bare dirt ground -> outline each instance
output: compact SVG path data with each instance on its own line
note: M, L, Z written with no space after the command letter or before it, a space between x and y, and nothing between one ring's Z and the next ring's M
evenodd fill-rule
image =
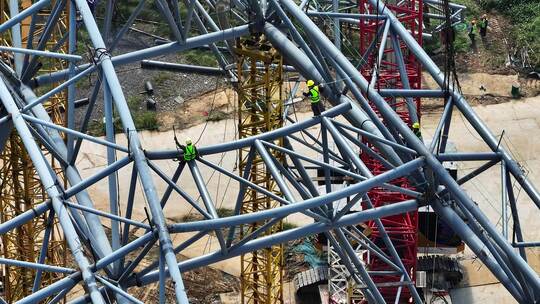
M471 51L466 53L456 55L456 67L459 72L467 72L499 74L515 74L515 71L505 65L506 55L508 52L504 39L510 39L508 32L510 25L507 20L498 14L489 14L489 26L485 41L478 37L476 42L477 46L476 52Z
M233 89L229 88L219 88L219 89L208 92L198 96L194 96L185 100L181 105L178 105L170 111L163 111L158 114L159 131L164 131L172 129L173 125L178 130L185 129L206 122L213 122L225 119L234 118L238 104L237 95ZM309 101L302 100L295 103L293 110L300 113L311 112ZM288 96L288 85L284 83L284 96Z

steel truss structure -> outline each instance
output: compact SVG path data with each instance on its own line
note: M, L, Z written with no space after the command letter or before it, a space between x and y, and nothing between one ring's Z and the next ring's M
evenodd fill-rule
M255 35L244 39L239 39L235 51L237 58L237 70L238 82L235 89L238 95L238 135L240 139L254 136L278 129L283 126L283 70L282 56L267 42L263 35ZM283 303L283 244L277 244L272 246L241 255L241 303L259 303L278 304ZM278 186L264 160L262 154L252 153L250 148L239 150L239 172L244 172L244 177L254 184L278 197L282 196ZM280 203L265 194L246 187L240 190L243 194L240 214L249 214L278 207ZM272 220L251 223L242 227L240 231L240 237L251 235L259 230L265 231L259 235L271 235L282 230L283 224L281 220ZM282 166L283 162L283 153L270 148L267 152ZM272 144L283 147L282 139L278 137Z
M23 144L16 131L13 129L0 156L0 212L3 222L33 208L33 206L44 201L47 197ZM65 245L55 217L42 215L8 233L3 234L0 243L0 257L31 262L49 263L62 266L66 264ZM45 8L38 12L35 19L29 17L22 21L20 25L11 32L4 32L0 37L1 46L21 47L34 43L31 37L42 35L50 37L44 40L43 50L67 53L68 49L67 40L59 41L67 32L67 6L63 11L59 11L57 26L46 28L44 22L51 14L50 10ZM11 303L39 289L42 283L50 284L63 275L49 272L10 265L2 265L0 272L0 280L3 284L5 300ZM57 124L65 125L65 108L67 104L67 94L62 91L51 97L44 105L52 120ZM16 1L11 6L8 0L2 0L0 4L0 23L5 22L9 17L30 6L32 1ZM48 58L41 62L40 72L52 72L65 69L68 61L56 58ZM29 58L21 54L4 53L6 62L15 65L14 61L25 62L26 67L35 66L35 61L30 62ZM58 162L45 151L44 152L51 161L51 166L61 175ZM24 64L17 64L20 74ZM46 226L51 226L47 233L44 233ZM48 246L41 246L44 242Z
M373 276L401 277L402 285L391 298L399 300L405 288L416 303L422 302L413 280L381 218L414 211L428 204L459 236L518 302L531 303L540 300L540 280L528 263L525 248L538 245L538 240L523 239L513 184L518 183L522 189L519 201L540 208L540 195L508 151L502 146L457 90L446 87L444 75L395 15L380 0L370 0L369 4L377 9L377 14L340 13L339 8L357 4L346 1L335 1L335 12L317 11L319 6L304 0L300 5L290 0L213 2L156 0L155 5L170 29L171 42L123 54L115 54L116 46L147 2L142 0L116 33L111 32L112 0L102 19L96 18L86 0L73 0L70 9L70 26L67 38L74 46L77 31L86 30L91 41L91 57L89 62L72 50L68 54L45 52L39 48L3 48L3 52L23 53L37 59L47 57L62 58L70 62L64 71L40 74L39 70L22 75L2 61L0 85L0 146L2 150L12 129L18 132L49 199L31 209L0 224L1 236L42 215L56 218L61 226L73 261L72 267L2 258L0 263L62 274L66 276L22 299L17 303L35 303L50 297L52 303L73 295L74 286L84 286L84 296L72 299L74 303L141 302L131 291L155 282L173 282L176 302L189 303L182 277L182 272L315 233L324 233L369 302L383 303L391 296L380 291L385 285ZM223 49L233 54L231 40L251 33L262 33L292 68L303 76L325 84L324 96L333 106L320 116L302 120L272 131L235 141L198 148L203 157L189 164L190 170L184 170L186 162L179 162L172 177L165 173L162 163L173 164L182 154L175 149L148 150L143 146L130 112L115 69L125 64L165 54L206 46L213 50L222 69L234 75ZM374 88L329 37L337 38L336 33L325 33L311 20L313 15L359 20L376 18L386 20L388 35L409 50L441 89ZM242 188L256 191L278 202L280 206L272 209L220 218L216 215L216 201L210 196L199 167L208 168L234 181ZM503 201L510 209L513 224L510 228L504 220L502 233L460 186L496 164L501 164ZM413 134L408 125L384 99L390 96L403 100L426 97L447 99L431 145L427 146ZM43 105L54 94L63 90L76 90L76 83L92 73L98 76L82 126L74 127L74 96L68 93L67 128L55 124ZM277 195L251 182L249 176L225 169L211 160L213 156L235 152L241 149L261 158L283 195ZM487 152L445 153L453 111L460 112L487 146ZM268 227L264 226L241 237L228 237L228 232L256 222L276 222L290 215L301 213L313 219L313 223L262 237ZM83 140L102 146L107 152L107 165L89 176L82 176L77 165ZM220 250L179 262L176 256L198 240L211 234L220 239ZM166 220L163 209L172 204L193 207L203 219L192 222L173 222ZM89 117L96 103L103 103L107 130L105 139L86 134ZM443 161L486 161L484 165L455 181L442 165ZM50 5L50 0L39 0L0 25L1 34ZM378 206L371 203L369 191L382 188L401 193L411 199ZM355 244L360 244L392 270L370 270L356 254ZM87 188L101 182L109 185L109 208L98 208ZM358 224L374 221L386 250L358 230ZM115 172L131 169L127 198L118 201L118 182ZM358 148L381 162L388 170L379 174L370 171L357 152ZM311 168L322 170L326 177L327 193L319 193L311 178ZM331 191L330 177L336 173L347 177L352 181L349 187ZM144 198L148 219L133 217L137 190ZM113 110L119 115L126 144L115 141ZM54 172L40 145L62 165L62 176ZM152 248L159 248L159 256L144 267L138 267ZM56 82L61 83L55 88L38 95L32 90ZM196 185L196 190L177 182L182 175ZM349 203L334 211L332 202L346 198ZM171 240L173 233L190 235L177 244ZM393 182L404 177L413 188L404 188ZM280 151L285 162L278 162L269 150ZM361 202L364 209L354 213L347 212ZM156 183L165 183L166 191L158 193ZM160 303L165 303L165 288L160 288ZM111 226L110 237L105 233L104 222ZM129 237L131 228L138 228L135 238ZM64 1L54 9L63 9L69 1ZM312 133L318 129L322 132L320 139ZM101 31L95 20L104 20ZM48 21L52 27L57 20L49 17ZM282 147L273 143L279 139L283 141ZM239 203L244 195L236 191ZM196 194L204 199L199 205ZM512 232L516 241L508 241ZM330 161L342 164L331 167ZM180 14L180 4L186 13ZM68 182L65 188L61 176Z
M400 42L390 30L389 19L380 19L360 21L360 53L367 54L360 70L373 89L412 89L417 90L421 88L422 69L414 54L404 46ZM418 223L418 212L414 211L390 217L381 219L382 225L389 237L393 240L393 244L405 268L414 282L416 274ZM409 0L396 3L385 3L386 8L391 10L420 46L422 45L423 21L423 1ZM389 96L384 98L388 105L393 108L402 121L409 126L420 122L421 114L421 98L398 98ZM399 302L406 302L411 296L407 289L402 289L402 277L398 275L393 277L385 276L374 276L374 281L378 283L384 283L386 287L381 287L381 292L386 302L393 302L396 298L395 294L399 294ZM405 194L380 188L375 188L368 193L369 198L375 207L383 206L408 199ZM389 169L383 163L364 152L361 157L369 169L375 176ZM372 221L368 223L371 240L380 246L384 251L388 251L381 238L381 232L376 222ZM391 270L384 261L375 256L371 257L367 267L373 270L386 271ZM361 0L359 4L360 13L378 15L377 7L372 6L368 1ZM400 187L414 189L408 179L400 179L394 183ZM370 47L372 43L379 52L371 52Z

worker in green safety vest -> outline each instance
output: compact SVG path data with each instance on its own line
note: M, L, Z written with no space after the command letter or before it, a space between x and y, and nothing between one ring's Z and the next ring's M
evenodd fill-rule
M476 37L478 29L476 19L473 19L468 26L468 35L471 41L471 48L474 53L477 51L476 42Z
M184 146L180 145L183 150L183 155L184 161L188 162L193 160L197 158L198 157L198 153L196 148L194 144L193 146L192 140L189 138L187 139L186 140L186 145Z
M417 122L416 122L412 124L412 130L415 135L421 140L422 140L422 137L420 128L420 124Z
M323 91L324 87L319 88L319 86L316 86L314 81L313 80L309 80L305 83L307 84L308 91L303 93L304 97L309 97L311 102L311 108L313 112L314 116L319 116L324 109L324 108L321 101L320 94Z

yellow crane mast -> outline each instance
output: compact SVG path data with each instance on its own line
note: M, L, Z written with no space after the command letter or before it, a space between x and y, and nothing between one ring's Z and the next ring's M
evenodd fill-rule
M238 94L238 123L239 138L245 138L280 128L283 124L283 109L282 86L283 82L282 57L265 39L263 35L255 34L246 39L238 40L235 52L237 56L238 70L238 81L236 90ZM241 255L241 304L283 304L283 245L277 245ZM249 180L254 183L278 195L282 194L258 153L255 153L249 169ZM277 207L280 203L250 188L247 188L244 195L241 213L247 213L256 212ZM248 165L249 149L244 149L239 151L239 172L243 172ZM240 232L241 236L248 235L262 226L267 222L258 222L253 224L243 226ZM283 226L281 221L267 230L262 236L272 234L282 230ZM269 153L279 162L283 163L284 154L270 149ZM273 144L283 146L282 139L278 139Z
M13 130L5 146L0 155L0 222L4 222L28 210L47 199L45 190L41 184L31 161L17 132ZM3 234L0 240L0 257L38 263L43 242L48 244L44 262L48 264L62 266L66 265L65 245L61 231L55 220L46 213L10 232ZM28 268L0 265L0 281L3 286L3 297L9 304L32 293L36 272ZM63 124L65 119L67 96L66 92L62 92L50 98L44 105L52 120L58 124ZM48 41L45 50L52 50L58 42L68 32L67 15L70 4L69 0L64 10ZM67 68L67 63L59 59L41 57L39 73L48 73ZM50 9L42 9L35 18L34 45L44 30L45 23L50 15ZM27 45L30 29L31 17L21 22L20 30L23 48ZM0 24L10 18L9 0L0 0ZM41 275L41 284L49 285L60 278L60 274L44 271ZM6 46L13 46L12 34L10 30L0 35L0 44ZM32 5L32 1L24 0L19 2L19 11ZM67 52L67 41L55 52ZM9 56L4 59L12 59L13 54L5 52L2 56ZM45 233L47 226L52 227L49 237ZM59 170L59 165L52 162L54 170ZM54 88L54 84L43 89L48 90ZM53 8L56 1L51 1Z

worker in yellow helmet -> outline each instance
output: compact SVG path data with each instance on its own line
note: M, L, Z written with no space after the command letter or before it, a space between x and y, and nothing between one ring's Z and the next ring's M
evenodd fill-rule
M308 89L308 91L303 93L304 97L309 97L311 101L311 106L314 116L319 116L324 109L320 97L320 92L322 92L324 88L322 85L319 89L319 86L315 85L315 82L312 80L307 80L306 84Z
M422 140L422 137L420 129L420 123L418 122L416 122L412 124L412 129L414 134L421 140Z
M198 153L196 148L191 139L189 138L187 138L185 142L187 144L184 146L180 145L180 146L183 150L183 155L184 161L188 162L193 160L197 158L198 157Z

